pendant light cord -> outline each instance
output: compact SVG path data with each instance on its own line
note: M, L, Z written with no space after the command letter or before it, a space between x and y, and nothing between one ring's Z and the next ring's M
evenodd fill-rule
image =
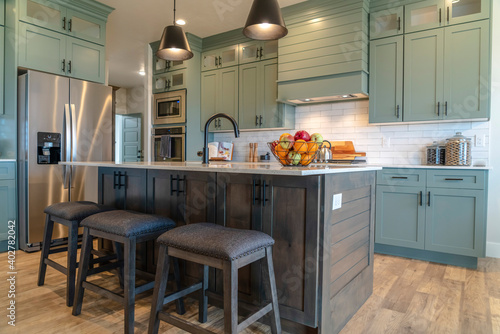
M174 21L173 19L174 23L174 27L176 24L176 0L174 0Z

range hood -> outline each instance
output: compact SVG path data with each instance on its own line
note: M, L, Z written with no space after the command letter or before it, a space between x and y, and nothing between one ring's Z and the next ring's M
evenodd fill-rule
M368 22L369 0L331 0L323 2L312 10L304 9L301 4L285 8L286 20L289 27L289 34L279 41L278 60L278 101L292 105L318 103L366 98L368 97Z

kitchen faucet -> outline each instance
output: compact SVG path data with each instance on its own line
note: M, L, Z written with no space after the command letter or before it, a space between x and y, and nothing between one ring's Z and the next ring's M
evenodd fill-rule
M235 137L239 139L240 133L237 122L236 121L233 117L224 113L219 113L210 117L207 121L205 125L204 141L203 154L203 164L208 164L209 162L208 138L209 127L212 121L218 118L225 118L229 120L232 124L234 128Z

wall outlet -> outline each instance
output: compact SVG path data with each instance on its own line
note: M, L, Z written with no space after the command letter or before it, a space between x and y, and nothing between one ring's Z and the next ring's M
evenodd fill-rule
M389 148L390 146L390 137L383 137L382 140L382 146L385 148Z
M340 209L342 206L342 193L338 194L334 194L333 197L333 206L332 210Z
M484 147L485 145L485 135L476 135L475 138L475 146L478 147Z

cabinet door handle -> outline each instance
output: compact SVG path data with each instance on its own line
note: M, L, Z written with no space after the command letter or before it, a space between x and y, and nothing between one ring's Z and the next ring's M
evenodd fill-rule
M127 177L126 179L127 174L125 171L122 175L121 171L119 174L119 189L121 189L121 187L126 187L126 183L127 179ZM123 184L122 181L122 176L123 178Z
M171 66L170 64L172 63L169 61L167 61L166 64L166 69L169 70Z
M256 195L256 189L257 185L255 180L253 180L252 197L252 201L254 206L257 203L258 199Z
M441 25L442 21L442 10L440 7L439 12L439 22Z
M447 10L447 21L449 24L450 20L450 8L448 5Z
M71 18L68 22L68 28L69 32L72 32L72 20Z
M401 29L401 17L398 17L398 29L396 30L400 31Z
M68 63L68 72L71 73L72 73L72 63L71 59Z
M438 102L437 107L437 115L440 116L440 106L441 108L440 102Z
M174 178L172 174L170 176L170 194L172 197L175 191L173 187L173 184Z
M116 171L114 171L113 174L113 189L116 189L118 185L117 179L117 175L118 175Z
M222 59L219 55L219 66L222 66L223 64Z
M222 125L221 124L222 120L221 122L221 119L218 120L219 126L220 129Z
M397 105L396 110L396 116L399 120L400 116L400 105Z
M447 116L448 116L448 103L449 102L445 101L445 108L444 115Z
M259 59L259 48L257 48L256 53L256 59Z
M263 55L263 49L261 46L260 51L260 59L262 59Z
M66 68L66 62L64 58L62 61L62 71L65 72Z
M464 179L462 178L445 178L445 181L464 181Z
M66 30L66 17L64 17L62 21L63 21L63 28L62 26L63 30Z
M263 117L264 116L260 115L259 125L262 126L263 122Z
M181 178L178 174L177 177L177 196L182 193L185 193L185 176ZM183 189L182 191L180 185L181 181L183 184Z
M423 193L424 192L420 191L419 196L419 205L422 206L423 204Z
M259 124L258 123L259 117L256 115L255 125L258 126Z
M267 202L270 200L266 198L266 192L267 182L265 181L263 182L262 193L262 203L264 207L266 206L266 202Z
M392 179L408 179L408 177L401 177L393 176Z
M218 67L219 66L218 61L218 57L215 57L215 66Z
M430 208L431 204L431 195L430 190L427 195L428 198L428 202L427 204Z

